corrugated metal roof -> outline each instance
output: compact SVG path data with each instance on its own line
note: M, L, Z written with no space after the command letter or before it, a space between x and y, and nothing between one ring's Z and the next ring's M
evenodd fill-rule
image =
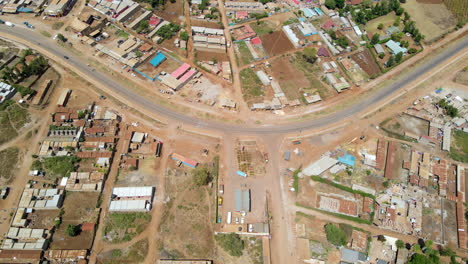
M109 211L132 211L147 210L146 207L146 200L120 200L116 201L111 201L109 209Z
M118 197L148 197L153 195L154 187L150 186L147 186L143 187L115 187L113 190L112 194L117 196Z

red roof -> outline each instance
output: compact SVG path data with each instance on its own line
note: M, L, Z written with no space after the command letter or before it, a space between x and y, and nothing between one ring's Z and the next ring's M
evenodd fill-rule
M248 17L248 12L246 11L237 11L236 14L236 18L239 19L243 19Z
M327 20L321 27L326 30L336 27L336 26L332 20L330 19L331 20Z
M153 26L154 26L158 25L161 21L159 18L155 17L150 17L150 19L149 24Z
M93 223L83 223L81 226L81 230L84 231L94 231L95 224Z
M362 0L346 0L346 4L349 5L357 5L362 3L364 1Z
M318 53L317 51L318 56L329 57L330 55L327 49L323 47L321 47L320 49L319 47Z
M254 45L261 45L262 43L261 39L258 37L254 37L256 38L251 39L251 43Z
M199 163L195 161L187 158L179 154L175 153L173 153L172 156L173 159L176 160L186 163L194 167L196 167L198 164Z

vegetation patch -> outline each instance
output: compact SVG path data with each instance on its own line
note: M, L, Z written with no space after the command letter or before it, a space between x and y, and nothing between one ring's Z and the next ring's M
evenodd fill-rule
M151 214L136 212L138 213L110 213L106 218L104 226L104 230L103 239L112 243L118 243L132 240L136 236L144 231L151 220Z
M327 179L322 178L319 176L311 176L312 180L330 185L341 190L351 193L360 195L364 197L368 197L375 200L375 196L371 194L359 190L355 190L350 187L339 184Z
M20 106L11 100L6 100L0 107L0 145L18 136L18 130L22 128L26 123L30 121L30 116L26 109Z
M273 33L274 29L270 23L264 21L260 21L256 23L251 23L250 25L252 28L256 33L259 36L267 34Z
M263 96L264 92L262 88L262 84L260 80L252 69L248 68L241 70L240 75L242 84L243 94L246 101L250 101L257 97Z
M328 242L329 242L336 246L342 246L347 244L348 238L347 234L340 228L337 225L330 223L324 226Z
M53 22L52 29L54 30L58 30L63 27L64 23L65 22L55 22L54 24Z
M15 147L11 147L4 150L0 151L0 164L3 164L0 168L0 178L9 181L12 179L13 171L15 168L18 162L19 156L19 149Z
M237 42L236 45L238 49L239 52L237 53L236 54L238 61L240 65L246 65L252 62L253 60L252 54L251 54L249 49L244 41L239 41L241 42Z
M464 132L460 130L456 130L453 132L452 139L452 145L450 151L450 157L455 160L458 161L465 163L468 163L468 133Z
M326 214L334 216L342 219L351 221L362 224L368 224L368 225L372 224L372 221L363 219L361 218L345 215L338 213L331 212L327 211L301 204L296 202L296 206L297 206L313 210Z
M245 250L250 257L250 260L251 258L253 264L263 264L263 247L262 238L251 237L247 239L246 238L245 243L246 243Z
M242 255L245 246L244 242L240 237L238 234L232 233L228 233L230 234L216 234L215 239L221 248L222 248L228 253L232 256L238 257Z
M33 162L32 167L33 170L38 170L45 171L48 178L55 179L61 177L65 177L67 176L76 169L76 165L80 160L79 158L66 156L59 157L51 157L45 158L41 160L38 159Z
M136 242L136 243L125 249L115 249L105 253L98 257L99 263L108 264L131 263L142 263L147 255L149 246L147 239L143 239Z

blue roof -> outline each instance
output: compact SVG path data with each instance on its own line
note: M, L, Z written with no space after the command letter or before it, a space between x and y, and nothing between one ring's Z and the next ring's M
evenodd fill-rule
M166 58L162 53L158 52L156 56L150 61L150 64L155 67L156 67L162 63Z
M20 7L19 9L18 7L18 12L27 13L31 13L34 11L30 8Z
M349 166L354 167L355 163L355 157L349 154L346 154L342 157L338 157L338 161L344 164Z
M314 7L314 11L320 16L323 15L323 14L322 10L316 7Z
M235 172L240 176L245 177L247 177L247 174L243 172L239 171Z
M401 47L399 42L396 42L392 40L390 40L385 44L390 50L391 48L392 53L396 55L397 54L401 52L403 54L407 52L407 49L403 47Z
M303 9L304 15L305 17L309 18L317 15L318 14L309 8L305 8Z

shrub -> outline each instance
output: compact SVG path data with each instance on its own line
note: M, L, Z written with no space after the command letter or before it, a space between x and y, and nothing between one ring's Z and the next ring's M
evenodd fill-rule
M401 240L397 240L396 243L397 248L400 249L405 247L405 243Z
M244 247L244 242L240 237L239 235L234 233L229 233L231 234L219 234L215 236L215 239L222 248L232 256L238 257L242 255Z
M345 245L347 242L347 237L345 232L337 226L333 224L329 223L331 224L327 224L324 226L326 234L327 240L334 245L339 246Z
M80 227L77 225L75 225L69 224L66 229L65 232L68 236L73 237L77 236L78 235L80 231Z
M192 170L193 176L193 180L195 184L195 185L200 186L206 185L211 181L211 177L210 170L206 167L198 167Z

